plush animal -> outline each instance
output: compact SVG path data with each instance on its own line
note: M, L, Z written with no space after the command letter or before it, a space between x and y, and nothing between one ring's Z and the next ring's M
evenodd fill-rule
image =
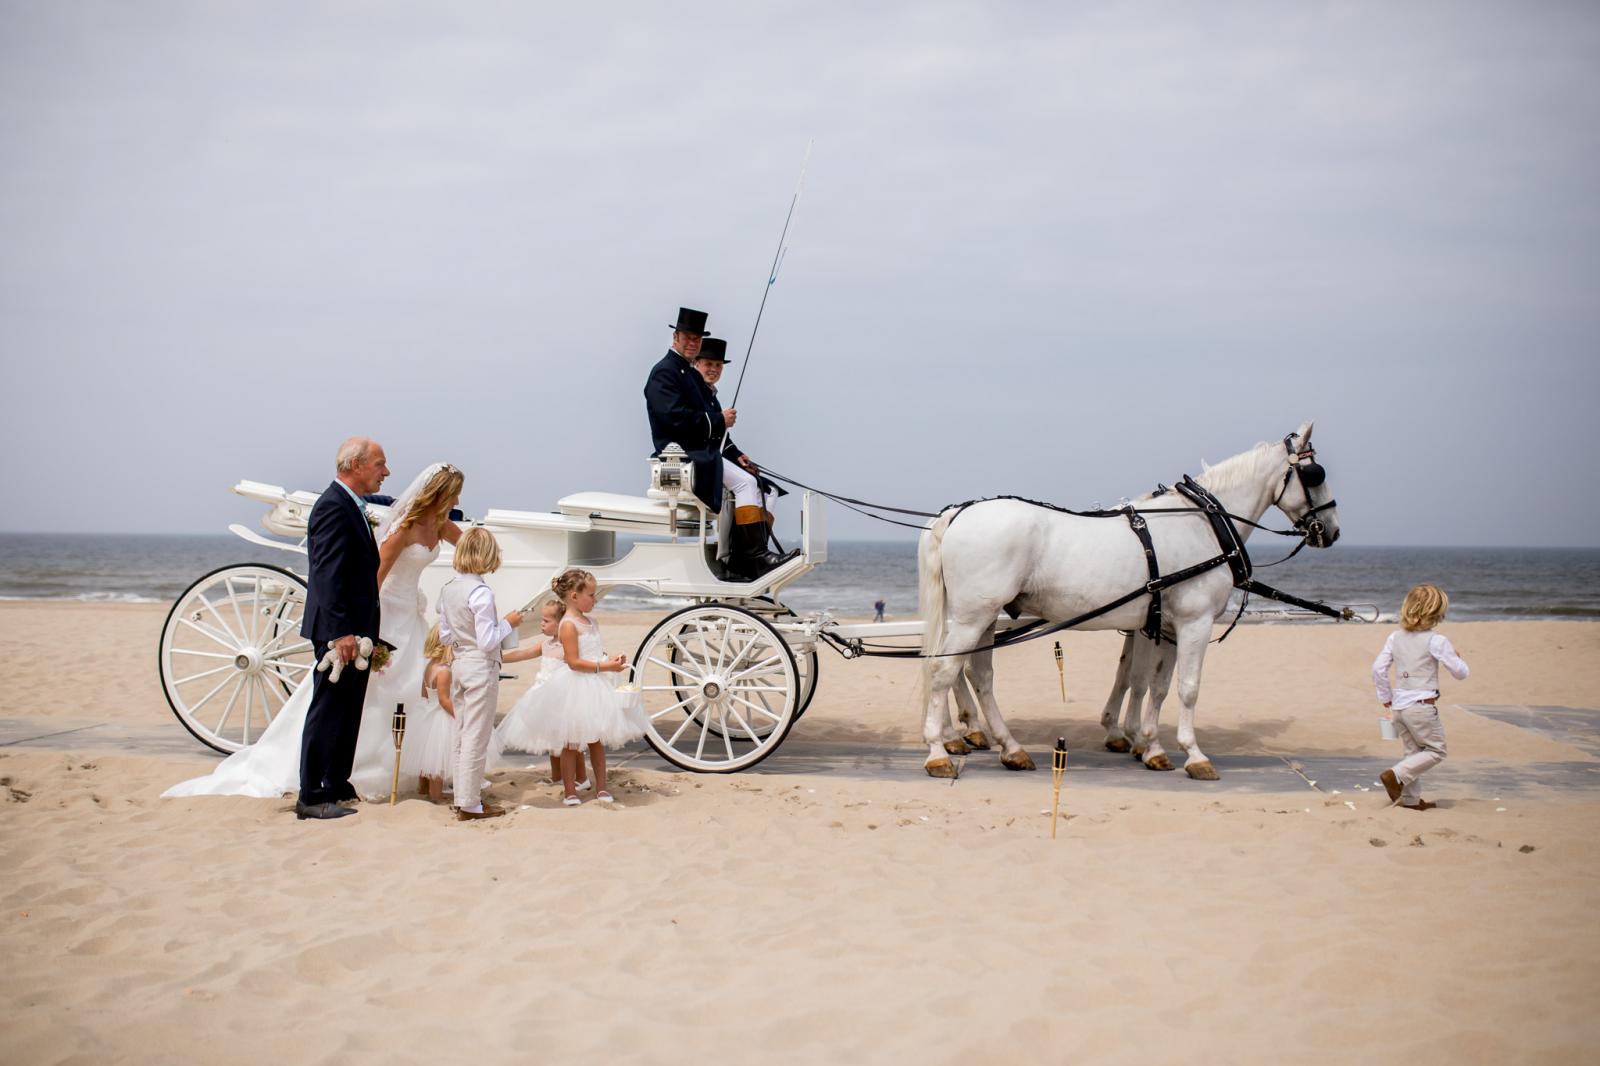
M327 646L328 650L317 667L318 672L329 672L329 683L337 683L346 665L337 651L335 641L330 641ZM357 670L364 670L368 668L373 647L372 638L360 637L358 643L358 651L356 659L350 664Z

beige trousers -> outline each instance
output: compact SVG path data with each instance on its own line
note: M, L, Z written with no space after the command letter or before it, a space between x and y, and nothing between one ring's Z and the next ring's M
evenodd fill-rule
M1436 704L1417 703L1394 713L1394 719L1406 756L1391 769L1403 787L1400 802L1404 805L1413 806L1423 801L1418 781L1421 775L1444 760L1446 756L1446 743Z
M463 809L470 809L479 805L497 704L500 664L475 650L459 651L452 666L452 691L456 712L456 726L454 734L454 780L456 805Z

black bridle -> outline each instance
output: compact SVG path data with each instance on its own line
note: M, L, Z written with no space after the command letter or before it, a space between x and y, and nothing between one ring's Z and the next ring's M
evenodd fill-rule
M1326 480L1326 471L1315 459L1315 450L1308 446L1297 451L1292 442L1298 434L1291 433L1282 440L1289 459L1282 484L1271 505L1281 507L1281 501L1292 479L1297 476L1308 508L1302 515L1292 520L1293 526L1300 531L1305 539L1320 547L1328 545L1326 526L1316 516L1319 512L1335 508L1337 501L1331 498L1320 505L1313 505L1311 490L1324 484Z

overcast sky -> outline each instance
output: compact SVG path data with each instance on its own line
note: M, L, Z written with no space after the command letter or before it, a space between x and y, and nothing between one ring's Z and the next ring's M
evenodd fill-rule
M1138 493L1313 419L1348 544L1600 545L1593 410L1600 382L1600 6L1586 3L999 4L94 3L0 0L0 426L6 507L0 530L218 531L261 510L227 491L239 478L320 489L344 435L371 433L388 448L396 492L427 462L445 458L467 470L466 508L544 509L582 489L642 493L650 447L640 390L680 303L705 309L736 356L723 392L736 380L807 141L815 139L805 191L744 384L736 439L754 458L818 485L911 508L1006 492L1082 506ZM833 510L834 537L906 535Z

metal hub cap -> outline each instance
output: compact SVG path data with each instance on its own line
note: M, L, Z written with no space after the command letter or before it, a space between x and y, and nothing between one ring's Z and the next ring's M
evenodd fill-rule
M234 665L238 670L247 674L258 674L261 670L262 662L259 650L253 647L239 651L234 660Z
M703 681L701 687L701 694L706 701L719 702L723 697L726 683L717 677L712 677Z

